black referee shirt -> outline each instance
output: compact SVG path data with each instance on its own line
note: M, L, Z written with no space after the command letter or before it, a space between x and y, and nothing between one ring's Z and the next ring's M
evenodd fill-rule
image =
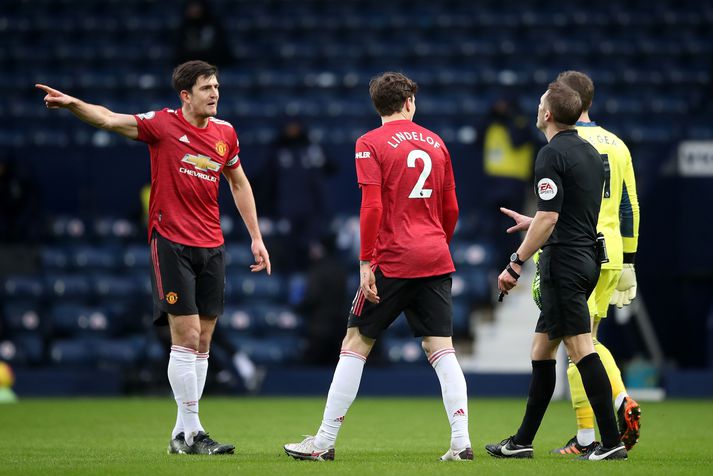
M546 145L539 151L535 163L535 191L538 197L537 211L554 211L559 213L559 218L552 234L544 246L552 245L575 246L594 246L596 241L596 227L601 204L605 173L603 162L599 153L590 143L580 137L575 129L560 132Z

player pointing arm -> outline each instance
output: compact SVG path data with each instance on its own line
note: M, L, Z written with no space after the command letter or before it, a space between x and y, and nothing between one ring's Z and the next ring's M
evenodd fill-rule
M138 130L136 118L132 115L115 113L102 106L90 104L63 93L46 85L40 84L34 85L47 93L44 99L47 108L52 109L64 108L68 110L81 120L95 127L114 132L131 139L137 139L138 135Z

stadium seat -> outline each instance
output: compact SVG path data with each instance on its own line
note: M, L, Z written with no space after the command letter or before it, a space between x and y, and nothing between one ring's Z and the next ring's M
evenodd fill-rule
M53 274L46 277L46 285L49 295L55 298L78 298L90 299L92 292L90 279L85 275L63 274Z
M44 342L42 336L34 333L25 332L13 336L6 340L0 340L0 360L8 362L12 364L35 365L43 363L44 359Z
M402 338L385 338L383 345L384 352L389 362L404 364L422 364L427 363L427 359L419 341L412 338L408 339Z
M62 245L57 245L55 246L44 246L40 251L40 257L43 268L47 270L56 271L62 271L72 267L72 252L70 248Z
M132 276L116 275L99 273L93 277L92 282L95 295L103 297L111 297L122 300L130 299L140 291L140 283Z
M229 274L226 283L227 287L226 292L231 299L237 299L268 300L285 301L287 297L286 292L285 285L282 278L278 275L269 276L264 273L256 273L234 272Z
M120 261L120 254L118 248L110 245L81 245L74 248L72 259L72 263L77 269L84 270L106 269L107 270L116 268Z
M126 247L123 256L123 265L128 268L145 269L149 268L151 265L150 251L148 245L130 245Z
M95 341L95 347L97 363L102 364L127 365L135 365L142 362L148 350L148 340L146 336L142 335L137 335L123 338L103 339Z
M97 344L95 339L84 337L79 338L54 340L49 347L49 354L53 363L64 365L95 366L97 362L96 360L97 354Z
M294 364L298 362L305 348L305 344L303 340L296 336L284 336L258 339L253 337L248 337L232 334L227 337L231 344L235 349L246 353L255 364L262 365Z
M244 336L253 335L258 335L261 331L261 327L262 321L257 314L253 312L248 308L237 306L225 306L223 314L218 321L219 326L229 332L237 332Z
M52 331L54 335L64 336L87 335L102 335L109 334L112 330L112 323L113 313L106 309L100 309L80 303L60 303L52 307L49 312Z
M36 301L32 300L8 300L3 305L2 311L4 318L4 324L3 328L11 335L26 332L34 332L41 336L46 329L46 321L43 306Z
M9 276L4 280L3 287L4 296L11 298L40 298L44 295L45 289L45 284L42 279L34 276Z

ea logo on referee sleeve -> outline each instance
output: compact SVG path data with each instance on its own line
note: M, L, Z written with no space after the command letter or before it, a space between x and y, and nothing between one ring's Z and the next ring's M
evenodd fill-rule
M178 301L178 297L177 293L173 292L169 292L166 296L166 301L170 304L174 304Z
M547 201L553 199L556 195L558 190L556 185L553 180L547 178L543 178L538 182L537 187L538 196L543 200Z

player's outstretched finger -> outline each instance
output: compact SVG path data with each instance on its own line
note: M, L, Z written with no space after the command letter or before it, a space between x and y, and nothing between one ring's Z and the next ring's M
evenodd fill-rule
M270 275L271 275L271 263L269 257L267 257L264 262L265 262L265 266L267 274Z

